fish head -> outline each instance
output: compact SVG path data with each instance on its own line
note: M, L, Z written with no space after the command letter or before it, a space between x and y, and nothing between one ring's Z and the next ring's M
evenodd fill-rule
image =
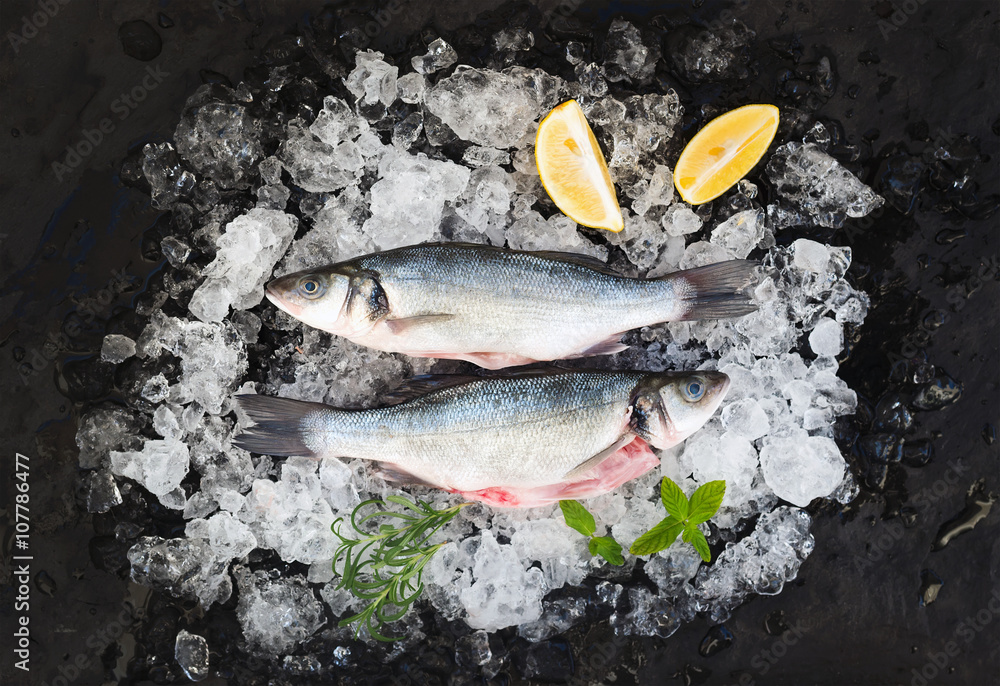
M351 277L333 267L324 267L314 270L301 271L277 278L268 283L265 288L266 296L273 304L293 317L313 327L337 334L343 326L342 319L346 309L346 304L351 288Z
M637 434L656 448L663 449L676 445L700 429L717 410L728 391L730 380L726 374L716 371L698 371L694 372L654 374L638 388L633 406L633 422Z

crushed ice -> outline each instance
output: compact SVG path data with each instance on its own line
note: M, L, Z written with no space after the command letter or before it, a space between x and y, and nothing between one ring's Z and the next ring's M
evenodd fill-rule
M291 118L275 156L265 157L247 88L203 87L191 98L171 143L147 145L142 164L156 207L207 213L192 237L163 239L163 253L179 274L173 294L190 314L179 318L155 310L138 340L109 334L100 354L108 363L170 361L176 372L149 374L125 407L98 405L82 418L78 439L88 510L101 513L121 503L121 479L132 479L186 519L185 538L140 538L128 553L134 580L207 607L239 591L237 612L246 640L268 653L284 654L360 605L337 587L330 564L335 545L329 526L364 499L400 492L372 474L362 461L255 458L231 444L244 423L232 396L253 391L348 406L371 404L410 374L427 372L435 362L374 351L305 327L269 307L253 313L270 275L431 239L476 241L515 248L583 252L649 276L763 252L757 312L735 321L679 322L642 329L629 350L611 359L617 367L721 369L733 382L722 410L694 437L663 455L662 469L588 502L600 525L627 545L663 516L655 484L668 475L689 492L707 480L726 479L728 489L722 509L706 533L722 552L706 566L688 546L675 546L644 562L651 585L622 586L637 560L618 570L588 556L584 540L568 531L557 508L495 512L478 505L464 509L442 534L449 541L426 568L426 598L446 620L462 619L475 631L459 642L459 662L477 667L493 663L487 632L513 626L529 641L543 640L574 625L586 614L583 599L547 600L549 592L602 576L596 592L618 633L667 637L699 611L720 622L750 593L777 594L813 549L806 504L852 491L849 472L833 438L833 421L856 408L856 396L836 374L846 326L862 324L869 300L844 279L852 251L802 238L776 246L775 232L803 223L836 227L881 205L881 199L813 142L786 142L771 155L766 169L779 198L761 208L753 184L742 181L713 219L679 201L673 192L668 143L678 132L682 111L676 93L612 96L606 83L648 83L661 56L628 21L614 21L603 64L587 63L581 45L570 41L565 53L579 80L574 82L503 61L534 44L530 32L503 31L494 36L497 69L456 65L456 50L439 38L403 72L375 51L359 52L344 82L354 102L329 94L313 121ZM570 96L579 98L603 145L624 206L625 230L618 235L583 231L549 205L534 168L533 134L541 115ZM720 36L688 37L672 59L694 80L741 75L738 53L748 36L738 27ZM279 346L264 368L248 381L248 358L263 327L278 333L301 331L301 344ZM192 680L208 668L204 639L187 633L177 637L177 660ZM248 567L246 555L259 548L310 568L307 577ZM232 214L213 206L219 188L254 189L258 206ZM215 256L199 274L186 264L195 245ZM713 39L720 51L713 60L697 61L698 45ZM299 217L284 212L292 192L299 193ZM446 493L420 492L431 503L448 502ZM419 618L409 616L406 633L419 636ZM142 425L151 426L157 438L138 438ZM750 534L740 537L733 528L749 522ZM398 117L391 106L400 101L410 106ZM198 477L198 488L185 487L190 471Z

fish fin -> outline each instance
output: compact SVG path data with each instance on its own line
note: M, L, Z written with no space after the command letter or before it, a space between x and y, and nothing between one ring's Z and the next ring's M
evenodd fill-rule
M316 453L305 445L302 423L303 417L326 408L324 404L251 394L236 396L237 402L256 424L234 439L233 444L248 451L259 454L277 456L314 456Z
M621 276L621 273L615 271L599 258L589 255L566 252L554 251L530 251L529 254L546 259L574 264L592 269L599 272L615 276ZM527 251L515 251L518 252L529 252Z
M429 242L421 244L421 246L437 246L471 248L500 253L520 253L533 255L541 258L571 263L587 267L617 276L622 275L612 270L606 263L594 256L577 253L558 251L540 251L512 250L484 244L465 242ZM399 248L395 250L402 250L406 248Z
M629 431L608 447L578 465L572 469L563 477L563 481L577 479L596 467L617 452L626 445L632 442L637 437Z
M629 346L621 342L622 333L618 333L608 338L599 342L584 350L569 356L571 358L575 358L596 355L607 355L619 353L627 350Z
M664 276L661 280L672 281L676 286L684 311L677 319L679 321L738 317L757 310L757 306L743 290L752 284L754 269L758 266L757 262L745 260L732 260L677 272Z
M426 324L439 323L454 318L453 314L428 314L402 318L390 318L383 321L393 335L399 335L404 333L413 327Z
M448 388L461 385L482 379L484 377L468 374L429 374L416 376L405 380L393 391L383 397L383 401L388 404L398 404Z
M429 374L415 376L405 380L394 390L381 398L386 404L399 404L440 390L473 382L493 379L534 378L579 371L556 364L548 364L538 367L521 369L507 370L494 374Z
M436 351L420 351L408 350L404 353L412 357L443 359L466 361L488 370L496 370L511 367L532 364L539 360L512 353L459 353Z
M512 353L469 353L456 356L456 359L461 359L472 363L489 370L494 370L530 364L537 362L535 359Z
M401 484L426 486L434 488L441 488L440 484L435 484L421 477L417 476L394 464L385 462L378 462L375 474L385 480Z
M584 499L594 497L611 491L623 484L660 466L660 459L651 450L648 444L640 438L636 438L613 453L595 469L579 479L562 481L552 485L531 488L495 487L459 494L467 500L482 502L496 508L526 508L546 506L565 499Z

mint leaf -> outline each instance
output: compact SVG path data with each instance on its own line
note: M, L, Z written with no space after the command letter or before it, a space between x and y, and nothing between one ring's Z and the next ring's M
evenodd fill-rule
M693 546L705 562L711 562L711 555L708 543L703 533L696 528L690 528L684 530L684 540Z
M629 549L633 555L649 555L668 548L676 539L684 527L684 523L671 516L666 518L636 540Z
M574 500L560 500L559 504L565 519L567 525L585 536L592 537L596 530L596 525L595 520L591 513L581 504Z
M588 549L592 555L598 555L607 560L610 564L618 566L623 565L624 559L621 546L616 540L609 536L602 537L593 537L589 542Z
M688 518L690 509L690 505L688 499L679 486L668 477L664 477L661 483L661 499L666 510L669 515L679 520L683 520Z
M726 490L725 481L718 480L709 482L698 488L692 496L690 502L689 520L694 524L699 524L707 521L716 514L723 500Z

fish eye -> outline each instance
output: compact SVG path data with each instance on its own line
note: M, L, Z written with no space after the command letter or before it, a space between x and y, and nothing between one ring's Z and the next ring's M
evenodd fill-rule
M702 382L693 379L683 386L683 393L685 400L692 403L701 400L705 393L706 387Z
M304 277L300 282L298 288L299 292L305 297L311 299L319 297L322 293L324 289L320 281L313 277Z

